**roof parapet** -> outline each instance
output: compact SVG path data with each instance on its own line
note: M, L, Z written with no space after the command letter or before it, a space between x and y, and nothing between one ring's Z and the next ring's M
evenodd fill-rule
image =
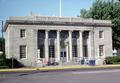
M51 16L53 17L47 16L28 16L24 17L9 17L8 21L9 20L19 20L23 21L21 20L32 21L54 21L67 22L89 22L100 23L104 23L111 24L111 21L109 20L94 20L91 18L87 18L73 17L59 17Z
M24 17L9 17L9 18L6 22L4 28L4 32L5 32L8 26L8 24L13 24L11 23L16 24L14 23L23 24L28 24L26 23L30 24L34 24L32 23L36 24L34 23L38 24L42 23L41 24L43 23L44 24L49 24L52 23L50 24L61 25L65 25L66 24L73 25L73 24L77 26L81 25L85 25L83 26L87 25L88 27L88 25L92 26L96 25L107 26L112 26L112 24L110 20L95 20L91 18L87 19L89 18L72 17L59 17L51 16L53 17L45 16L28 16Z

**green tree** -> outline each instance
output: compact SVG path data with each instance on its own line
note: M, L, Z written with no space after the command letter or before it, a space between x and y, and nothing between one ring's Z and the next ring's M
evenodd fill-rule
M112 27L113 31L113 47L116 48L120 48L120 0L96 0L92 5L92 7L88 10L82 9L80 13L80 17L87 18L99 19L106 20L111 20L113 25Z
M4 38L0 38L0 51L3 51L5 54L5 39Z
M0 66L6 66L6 59L4 54L0 54Z

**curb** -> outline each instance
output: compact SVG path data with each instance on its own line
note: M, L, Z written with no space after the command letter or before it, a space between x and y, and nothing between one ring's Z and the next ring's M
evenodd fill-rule
M82 70L90 70L103 69L120 69L120 65L106 65L102 66L68 66L58 67L54 67L48 68L50 67L38 68L25 68L11 69L0 69L0 73L5 73L3 72L8 73L10 72L11 74L13 71L13 73L17 72L15 73L20 72L30 72L34 71L47 72L52 71L50 72L55 71L69 71Z

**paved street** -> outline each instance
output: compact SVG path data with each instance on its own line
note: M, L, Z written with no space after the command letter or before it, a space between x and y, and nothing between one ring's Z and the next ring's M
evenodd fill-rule
M1 73L0 76L0 83L120 83L120 69L107 69L105 70L92 70L86 71L88 70L76 71L68 71L52 72L39 72L39 71L19 73Z

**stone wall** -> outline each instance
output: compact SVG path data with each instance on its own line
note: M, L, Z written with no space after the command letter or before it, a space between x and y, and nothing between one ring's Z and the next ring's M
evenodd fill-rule
M111 26L111 21L99 20L88 19L78 18L68 18L60 17L62 18L56 17L39 17L35 16L37 17L10 17L8 21L11 21L11 23L6 23L5 29L6 28L5 32L6 32L5 36L6 44L6 52L7 58L14 57L22 63L27 66L36 66L37 54L37 31L40 30L65 30L86 31L91 31L92 35L91 34L92 38L90 39L92 39L91 44L93 47L91 47L92 51L91 56L92 56L96 59L98 59L98 51L99 45L104 45L105 47L105 56L111 56L112 54L112 30L110 26ZM47 21L51 22L51 21L68 22L77 22L84 23L84 22L92 24L96 23L102 25L102 26L95 25L85 26L79 25L81 26L72 26L65 24L67 25L62 26L58 24L59 25L51 25L47 24L41 25L37 24L27 24L26 20L27 21L35 21L33 22L40 21ZM27 47L27 58L23 59L20 59L19 50L19 46L21 45L26 45ZM20 29L26 29L26 37L24 38L20 38ZM102 30L104 31L104 37L103 39L99 39L99 31ZM24 24L16 24L14 23L15 21L19 21L19 23L23 21L26 23ZM13 24L12 23L13 19L14 20Z

